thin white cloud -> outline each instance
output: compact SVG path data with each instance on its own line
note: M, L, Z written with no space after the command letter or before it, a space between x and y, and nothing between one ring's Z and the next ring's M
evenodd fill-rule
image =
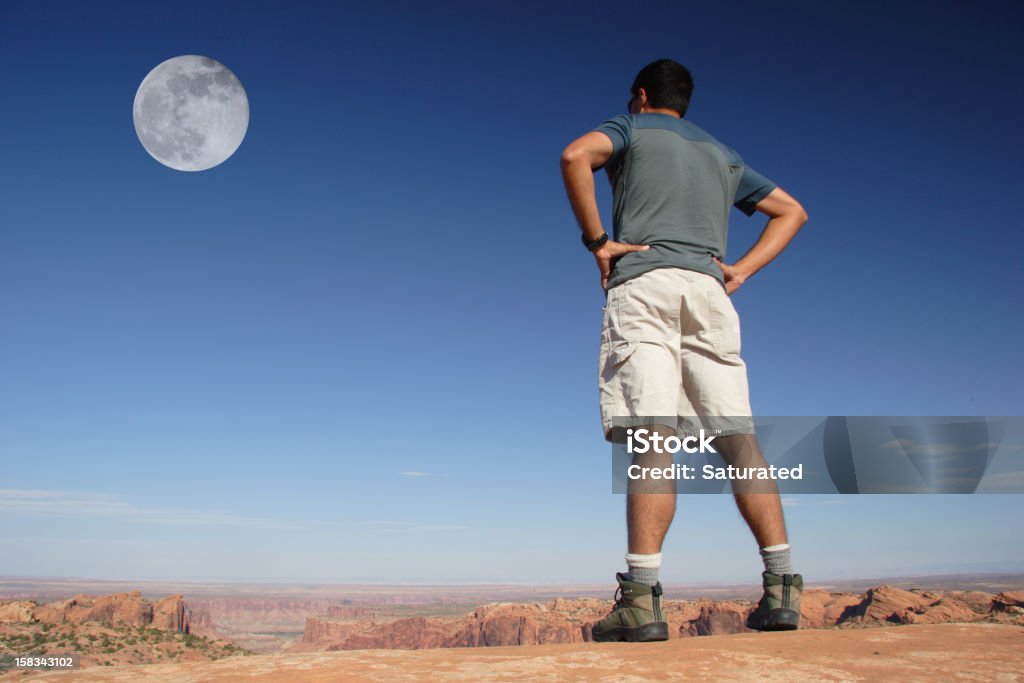
M402 471L397 474L406 477L424 477L431 476L431 473L426 472L414 471Z
M815 505L844 505L848 503L848 499L842 498L834 498L820 499L818 495L813 494L805 497L781 497L781 504L785 507L793 507Z
M452 532L467 531L470 527L463 525L437 525L431 526L427 525L405 524L396 524L395 526L383 528L379 531L382 533L396 534Z
M117 518L124 521L174 525L206 525L274 529L294 529L293 525L269 519L232 515L206 511L140 506L113 495L105 494L51 490L0 489L0 513L29 514L63 517L77 517L84 516Z
M396 534L465 531L472 527L465 525L445 525L439 524L431 525L420 522L385 520L377 520L338 520L311 522L311 524L323 526L346 528L357 528L363 530L369 529L372 534Z

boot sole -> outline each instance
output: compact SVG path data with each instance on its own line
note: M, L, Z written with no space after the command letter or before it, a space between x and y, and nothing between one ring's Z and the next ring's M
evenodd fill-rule
M616 627L600 634L592 633L593 642L651 642L668 640L668 622L652 622L635 627Z
M782 631L797 630L799 626L800 614L793 609L777 608L770 611L767 616L763 621L755 617L756 613L752 614L746 624L748 628L760 631Z

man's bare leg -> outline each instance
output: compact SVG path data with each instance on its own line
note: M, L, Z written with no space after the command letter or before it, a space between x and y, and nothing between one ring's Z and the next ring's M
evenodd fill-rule
M788 543L783 513L779 493L745 494L736 493L734 497L739 510L758 543L759 547L764 548Z
M675 480L662 480L631 481L627 499L628 552L632 554L647 555L660 553L664 539L674 517L676 506L676 495ZM649 453L643 454L634 454L633 463L642 467L663 468L672 466L673 462L672 455L667 453ZM664 437L675 435L675 430L658 425L653 425L646 428L652 432L657 432Z
M775 482L770 480L733 481L734 496L738 509L761 548L784 544L788 542L782 506ZM768 466L757 444L755 434L717 437L715 444L726 463L738 467L764 467Z
M733 482L734 497L739 510L758 543L766 567L762 578L763 594L756 608L748 616L746 624L749 628L769 631L792 630L798 628L800 617L800 597L803 587L802 575L792 573L790 554L781 502L775 482L771 480L740 480ZM757 445L755 434L718 437L715 444L726 463L737 467L768 467Z
M664 539L674 517L676 506L676 496L674 491L670 493L637 493L627 494L628 553L644 555L660 553Z
M657 576L660 568L662 543L674 516L676 492L674 479L645 478L628 481L627 501L628 552L626 556L628 572L615 574L619 587L615 606L609 615L595 623L591 629L592 638L597 642L612 641L646 642L667 640L670 633L661 608L662 588ZM669 468L673 462L671 453L633 454L632 464L645 468ZM649 431L656 431L663 436L675 434L666 427L652 427Z

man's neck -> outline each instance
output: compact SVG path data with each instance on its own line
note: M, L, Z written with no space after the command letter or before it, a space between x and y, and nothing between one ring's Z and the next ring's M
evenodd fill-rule
M675 110L667 108L647 108L645 107L641 109L640 113L660 114L667 115L677 118L681 118L679 112Z

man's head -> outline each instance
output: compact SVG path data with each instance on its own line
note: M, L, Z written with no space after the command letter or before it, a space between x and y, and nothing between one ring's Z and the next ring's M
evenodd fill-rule
M668 109L678 112L680 116L685 116L694 87L693 79L688 69L674 60L663 59L648 64L638 73L630 89L633 98L630 102L630 111L639 110L640 106L638 100L646 99L647 109Z

